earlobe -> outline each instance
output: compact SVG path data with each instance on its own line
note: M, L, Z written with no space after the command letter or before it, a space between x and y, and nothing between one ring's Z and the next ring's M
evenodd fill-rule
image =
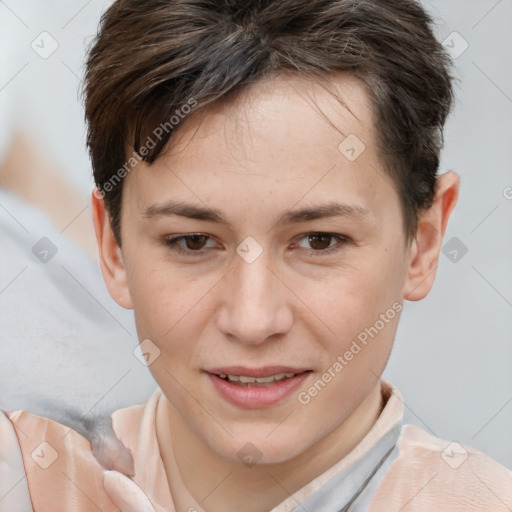
M99 254L99 260L102 274L108 290L113 299L121 306L128 309L132 309L132 303L127 283L126 271L123 259L122 251L116 240L112 230L109 216L103 198L96 188L91 195L91 199L93 220Z
M459 195L460 179L456 172L451 171L438 178L436 185L436 193L432 206L420 216L416 237L409 250L409 261L407 275L403 293L404 299L414 301L423 299L431 290L435 276L443 240L449 218L456 204Z

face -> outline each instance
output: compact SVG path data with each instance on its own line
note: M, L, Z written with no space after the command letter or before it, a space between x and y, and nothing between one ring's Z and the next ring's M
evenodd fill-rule
M258 448L264 462L283 462L300 454L340 426L374 389L389 357L406 288L411 288L411 269L418 247L405 241L399 196L383 168L377 149L374 122L365 89L357 80L341 75L335 84L350 112L317 83L281 77L252 85L236 103L210 110L201 123L193 117L181 126L172 147L150 166L141 163L125 178L122 209L122 251L118 267L105 278L113 296L122 306L134 308L138 335L151 356L150 370L176 413L212 452L235 462L248 441ZM325 112L334 127L319 112Z

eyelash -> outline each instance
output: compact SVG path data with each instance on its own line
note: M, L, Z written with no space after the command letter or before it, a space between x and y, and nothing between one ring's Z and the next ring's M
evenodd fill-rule
M187 235L182 235L171 237L166 237L162 239L163 244L178 254L190 256L198 256L204 254L204 250L195 251L190 249L185 249L177 244L179 241L189 239L195 236L206 236L209 240L213 239L209 236L202 233L192 233ZM320 250L305 250L306 255L316 257L329 255L334 252L341 250L342 246L349 242L349 238L345 236L331 233L321 232L312 232L302 235L299 241L311 235L319 235L328 236L338 241L338 243L326 249Z

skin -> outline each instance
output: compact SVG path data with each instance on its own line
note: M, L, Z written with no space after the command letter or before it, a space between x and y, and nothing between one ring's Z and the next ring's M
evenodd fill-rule
M125 178L122 209L122 250L115 243L102 199L92 194L93 213L102 271L111 296L123 307L134 309L139 339L150 339L161 352L149 369L168 400L158 412L157 430L162 456L177 509L268 511L342 458L371 430L383 407L379 380L389 357L399 319L398 313L306 406L297 401L298 392L307 390L350 346L353 340L396 303L425 298L433 283L446 223L457 201L460 179L452 171L438 178L434 205L422 214L415 240L405 240L399 196L384 169L376 146L374 121L365 87L354 78L344 74L336 77L336 87L352 113L345 109L318 83L281 76L253 84L235 103L210 109L200 124L197 114L182 124L172 147L150 166L141 164ZM283 365L312 369L299 389L277 405L259 409L244 409L227 403L217 393L204 370L229 365L256 367ZM175 216L144 217L147 208L173 199L220 211L231 226ZM284 224L276 222L283 212L320 205L333 201L364 209L365 215L348 215ZM180 255L161 242L165 236L201 233L211 237L195 243L178 242L183 249L202 251L200 255ZM355 134L367 147L352 163L337 148L348 134ZM237 246L250 235L264 251L250 264L236 253ZM242 464L236 453L249 441L262 453L258 464L250 468ZM341 244L338 239L311 240L307 234L320 232L347 237ZM333 245L338 249L328 254L320 254ZM327 112L333 127L318 111Z

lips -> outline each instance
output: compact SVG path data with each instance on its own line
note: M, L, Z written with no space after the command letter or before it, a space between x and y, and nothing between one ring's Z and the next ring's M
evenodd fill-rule
M282 401L288 396L307 378L311 370L306 368L282 366L273 366L258 368L250 368L239 366L214 368L207 371L211 381L219 395L231 404L244 408L261 408L276 404Z

